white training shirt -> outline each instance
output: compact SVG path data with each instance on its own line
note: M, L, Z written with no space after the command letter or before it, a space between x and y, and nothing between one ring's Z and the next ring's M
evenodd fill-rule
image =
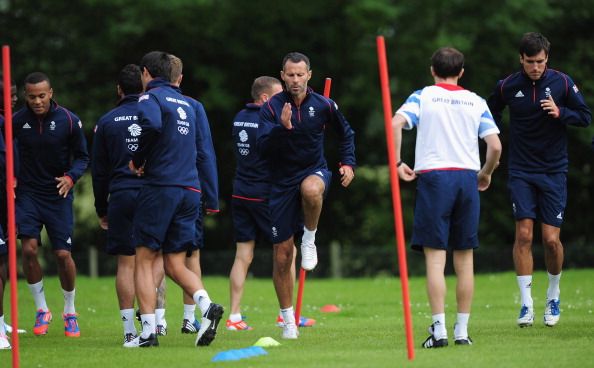
M456 168L480 171L480 163L478 139L493 134L499 134L499 131L484 99L474 93L456 85L439 83L414 92L396 112L401 115L408 121L404 128L408 130L417 127L418 131L415 152L415 164L413 169L417 172L427 170Z

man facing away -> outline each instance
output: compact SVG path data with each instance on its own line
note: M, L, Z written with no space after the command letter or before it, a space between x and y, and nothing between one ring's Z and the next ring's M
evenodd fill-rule
M196 147L197 151L196 162L196 167L198 171L201 191L201 203L196 224L196 238L193 247L186 252L186 266L199 277L201 278L200 251L204 246L203 209L208 216L219 212L218 186L218 173L215 152L207 114L202 103L191 97L183 95L196 113ZM200 328L200 323L195 317L195 305L192 295L183 292L183 317L181 329L181 333L188 334L193 334L198 332ZM179 57L170 54L172 87L181 94L181 85L183 77L183 62Z
M503 108L509 106L509 146L508 185L515 222L515 239L513 247L513 257L521 299L521 308L517 323L520 327L532 326L534 319L533 301L531 294L533 266L532 249L534 222L540 221L546 266L549 280L543 319L544 325L552 327L558 323L560 316L560 290L559 285L563 262L563 248L560 238L560 230L567 201L567 177L568 165L567 142L567 126L587 127L591 122L591 112L574 82L568 75L547 67L550 43L542 34L531 32L523 35L519 47L521 70L499 81L488 101L489 106L496 121L501 122Z
M91 164L96 211L102 228L107 231L106 253L117 256L116 289L124 331L124 344L133 340L138 336L134 321L134 304L135 294L134 283L135 249L132 239L132 222L136 205L136 200L144 179L133 174L127 167L133 152L137 150L140 128L138 124L137 103L140 94L143 90L139 66L129 63L119 72L116 89L119 100L117 106L99 119L95 128Z
M460 87L457 80L463 76L464 54L453 48L445 47L437 50L432 57L431 71L435 84L414 92L396 112L392 121L399 177L407 182L418 178L412 239L412 249L424 251L426 264L427 290L433 322L429 329L430 336L422 343L422 348L436 348L448 346L448 338L445 319L446 283L444 273L448 248L453 249L453 261L457 279L456 295L457 305L457 320L454 326L455 345L471 345L472 341L468 334L468 325L474 288L473 252L478 246L478 229L480 209L479 191L484 191L489 187L492 173L496 167L501 153L501 145L498 135L499 131L484 100L475 94ZM400 153L403 127L407 129L418 128L414 170L400 160ZM481 137L487 144L486 161L481 170L478 141Z
M271 187L269 203L271 219L271 230L273 242L273 279L284 323L282 338L293 339L298 338L298 331L295 322L292 300L294 282L291 270L294 248L294 234L304 230L301 244L302 268L306 270L313 270L318 262L315 237L324 199L330 184L332 173L328 169L324 153L324 138L327 125L335 130L340 140L339 144L341 184L346 188L354 178L355 155L354 132L338 108L335 102L309 89L308 82L312 75L309 58L302 53L292 52L283 57L281 78L285 84L285 91L275 95L264 104L260 111L260 122L258 142L258 149L271 163Z
M80 333L75 308L75 288L76 266L71 254L73 225L74 221L72 205L74 197L72 188L87 168L89 161L86 141L81 121L74 113L59 105L52 99L53 93L49 78L41 72L33 72L26 77L24 83L26 106L17 112L13 118L15 138L18 142L18 151L20 163L16 193L16 211L18 234L22 244L23 268L37 310L33 331L35 335L46 335L52 315L47 305L44 291L43 274L38 258L40 233L42 226L46 228L57 264L58 273L64 298L64 306L63 315L65 336L70 337L79 337Z
M145 92L139 97L138 108L139 125L141 130L138 150L134 154L129 166L134 173L145 177L145 184L140 191L133 223L133 236L136 248L135 287L140 306L142 333L125 347L147 347L159 345L155 330L155 317L156 287L153 275L153 263L162 251L166 274L191 296L202 312L202 323L196 339L196 346L209 345L215 338L218 325L224 311L222 306L212 303L199 277L186 266L186 254L194 245L196 237L196 222L200 205L199 178L196 166L196 113L184 97L171 86L171 56L165 52L153 51L145 55L140 62L142 79Z

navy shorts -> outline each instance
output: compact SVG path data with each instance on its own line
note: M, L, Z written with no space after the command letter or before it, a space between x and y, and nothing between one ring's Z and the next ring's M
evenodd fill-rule
M270 213L268 201L264 200L255 200L232 197L232 214L234 229L235 242L245 242L262 239L268 242L272 242L270 219Z
M137 200L141 188L137 189L129 189L119 190L110 194L108 206L108 224L106 252L111 255L121 255L130 256L135 255L135 247L132 241L132 227Z
M173 253L186 252L193 249L196 239L196 223L200 208L200 192L181 187L150 186L145 184L140 191L133 221L133 240L136 247L144 246L156 251L160 250L164 253Z
M458 250L473 249L478 247L478 228L480 212L480 201L478 189L477 172L469 170L436 170L420 174L418 178L414 218L414 225L412 239L412 249L420 250L424 247L439 249L451 249Z
M54 196L50 198L45 195L20 191L16 197L16 215L18 238L34 238L39 239L42 227L45 226L50 241L54 250L66 250L71 251L72 247L72 232L74 223L72 206L73 200L72 192L65 198Z
M303 229L303 214L300 189L301 182L310 175L315 175L321 178L325 183L324 198L325 198L329 190L332 174L328 169L318 169L305 176L303 180L297 185L290 187L286 187L272 186L269 205L271 217L271 224L272 242L276 244L287 240Z
M555 227L560 227L563 221L567 200L567 178L565 173L544 174L542 173L529 173L514 171L510 171L508 181L508 189L511 197L513 214L516 220L530 218Z

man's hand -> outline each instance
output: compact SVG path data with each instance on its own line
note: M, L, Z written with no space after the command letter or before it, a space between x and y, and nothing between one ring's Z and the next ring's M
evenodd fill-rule
M291 121L292 113L291 104L289 103L285 103L282 110L281 117L281 122L284 127L289 130L293 129Z
M139 168L136 168L134 165L133 160L130 160L128 167L133 173L139 177L143 176L144 174L144 166Z
M416 174L407 164L403 162L398 168L397 166L398 173L400 178L405 181L408 182L415 180L417 176Z
M102 216L104 217L100 217L99 220L100 227L104 230L108 230L108 220L107 216Z
M559 118L560 114L560 111L553 99L551 95L546 99L540 100L541 106L548 114L549 115L554 118Z
M348 187L354 178L354 173L353 168L347 165L345 165L340 167L339 172L341 175L341 185L344 187Z
M57 186L59 195L65 198L66 198L70 190L73 186L74 184L72 180L69 176L63 176L61 177L55 177L56 182L58 183Z

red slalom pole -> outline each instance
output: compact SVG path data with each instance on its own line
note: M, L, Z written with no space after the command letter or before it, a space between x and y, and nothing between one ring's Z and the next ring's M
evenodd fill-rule
M298 289L296 305L295 312L295 318L297 327L299 327L301 314L302 302L304 287L306 276L307 271L300 267L299 278ZM325 78L325 82L323 95L329 99L330 94L332 78Z
M8 258L10 286L11 306L11 320L13 331L11 335L12 345L12 368L19 368L19 349L18 326L17 274L16 243L14 189L14 169L13 146L12 105L11 99L10 50L9 45L3 45L2 50L3 76L3 88L5 119L5 128L6 170L6 186L8 221L8 227L7 231L9 260Z
M384 36L376 36L377 48L382 96L389 162L392 197L396 233L398 261L399 266L401 283L406 335L408 352L408 360L414 360L414 354L412 324L408 280L408 274L406 256L404 230L403 223L399 181L395 156L395 152L391 121L392 119L392 110L388 76L388 71Z

